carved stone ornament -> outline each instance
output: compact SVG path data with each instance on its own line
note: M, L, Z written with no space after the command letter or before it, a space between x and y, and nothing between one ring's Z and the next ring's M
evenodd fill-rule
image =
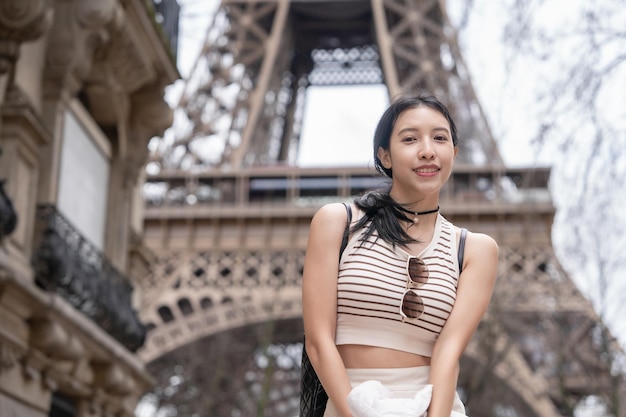
M49 370L46 370L46 371L42 373L42 380L43 386L47 389L51 391L55 391L59 388L59 384L54 376Z
M106 63L109 67L112 75L121 88L127 93L133 93L156 79L156 73L145 51L142 50L138 39L134 29L128 23L112 38L107 52L104 58Z
M13 346L6 341L0 340L0 374L7 371L11 370L20 360L22 355L20 353L17 348Z
M42 377L42 373L46 366L47 361L44 356L40 353L31 350L22 360L22 370L25 378L29 381L41 381Z
M31 342L33 346L39 349L48 356L55 359L64 360L77 360L81 358L84 353L84 348L79 340L66 330L58 323L46 318L34 319L30 321L31 335Z
M173 111L165 101L163 97L164 88L158 81L144 87L130 97L130 124L128 133L120 136L119 140L125 144L119 146L122 163L124 182L124 187L131 188L135 186L141 170L148 159L148 143L152 137L161 135L173 123Z
M95 384L106 392L119 395L125 395L131 392L135 388L135 384L133 378L119 366L114 363L97 363L92 363L95 374Z
M77 20L83 29L98 30L106 26L111 25L113 30L117 30L121 27L124 20L124 12L117 0L82 0L78 6L77 13Z
M0 74L7 72L15 62L18 56L20 43L26 41L35 39L42 35L49 26L52 20L53 13L52 6L52 0L0 0Z
M56 6L53 27L50 33L46 59L46 91L48 95L58 94L61 88L67 89L71 95L75 94L80 88L84 80L92 70L95 57L100 49L112 39L123 26L124 18L124 12L117 0L77 0L58 2Z
M145 136L146 144L149 139L154 136L163 135L164 131L173 124L173 111L164 99L164 88L158 82L146 87L139 91L131 97L132 105L132 111L131 122L134 128L139 128L145 131Z

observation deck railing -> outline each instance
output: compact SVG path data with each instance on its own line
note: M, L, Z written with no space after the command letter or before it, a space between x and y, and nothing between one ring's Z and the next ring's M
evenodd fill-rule
M323 168L265 167L230 171L211 171L196 175L178 171L164 172L148 177L144 190L148 218L165 214L200 217L237 216L257 210L268 211L277 211L275 215L284 215L286 211L300 210L304 212L316 209L324 203L348 200L368 190L386 186L389 181L368 168ZM502 168L466 166L457 166L441 193L441 205L448 212L466 212L523 211L524 206L534 211L540 210L553 211L548 185L550 168Z

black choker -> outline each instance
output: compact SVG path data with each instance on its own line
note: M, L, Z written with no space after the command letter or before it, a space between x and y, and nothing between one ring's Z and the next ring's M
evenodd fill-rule
M413 220L413 224L417 224L419 221L419 216L438 212L440 208L437 205L437 208L431 210L420 212L416 212L409 210L398 204L398 206L401 210L414 216Z

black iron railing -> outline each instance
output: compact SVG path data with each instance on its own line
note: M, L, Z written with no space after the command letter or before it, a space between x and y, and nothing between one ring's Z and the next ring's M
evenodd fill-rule
M17 224L17 215L13 206L12 202L4 190L4 186L5 180L0 180L0 242L3 237L7 236L12 233L15 229Z
M130 350L134 352L144 343L146 331L133 308L131 300L133 289L128 279L117 270L110 263L91 242L84 238L54 206L42 205L37 208L36 243L33 261L36 283L44 289L58 294Z

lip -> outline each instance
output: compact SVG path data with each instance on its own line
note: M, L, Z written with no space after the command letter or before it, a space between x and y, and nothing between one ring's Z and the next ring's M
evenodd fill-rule
M421 176L428 177L436 175L440 171L440 167L439 167L435 165L424 165L426 166L421 166L412 170L418 175Z

